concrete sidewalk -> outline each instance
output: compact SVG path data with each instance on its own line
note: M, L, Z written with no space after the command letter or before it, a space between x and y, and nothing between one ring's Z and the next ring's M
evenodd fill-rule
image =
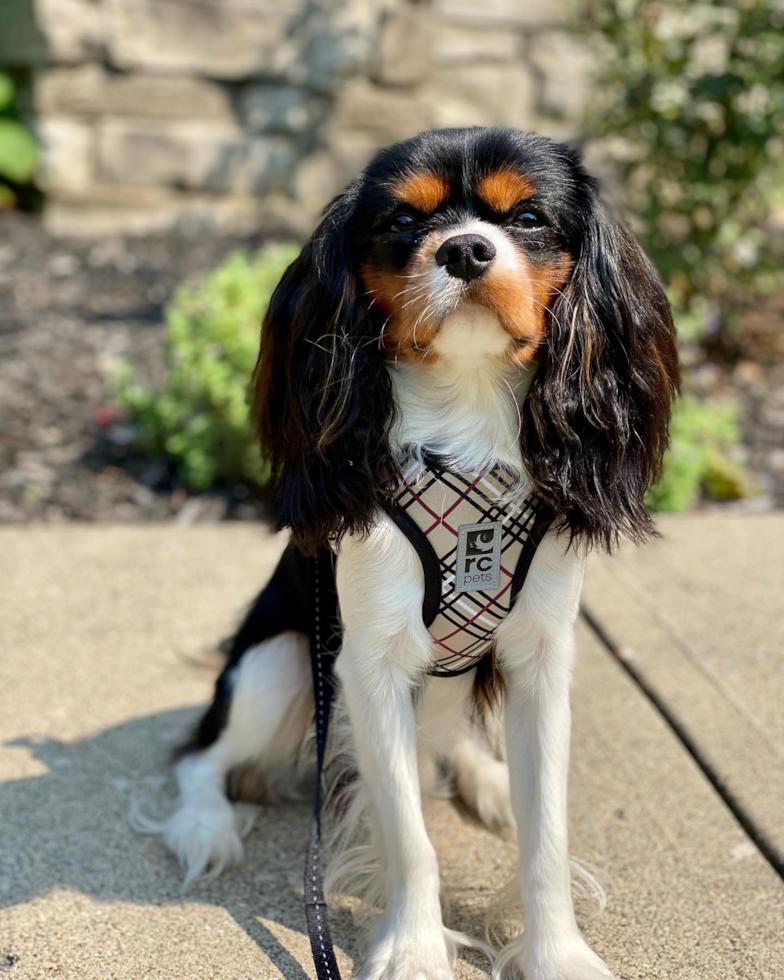
M764 850L784 870L784 717L780 695L784 687L784 519L777 514L752 517L714 517L661 520L662 537L642 550L624 546L616 557L594 556L583 594L583 610L599 625L616 654L667 715Z
M218 664L212 650L270 571L282 543L249 525L180 528L167 525L117 528L83 527L8 529L0 532L0 932L0 971L17 980L57 978L230 980L313 977L301 911L301 877L309 815L307 804L265 810L249 838L244 865L182 896L178 869L157 840L130 832L126 815L134 795L163 808L172 798L167 755L208 698ZM578 899L579 916L593 945L623 979L766 980L784 976L784 892L780 880L658 710L590 629L579 624L580 658L575 680L571 786L572 852L593 864L608 893L607 912L595 919L591 903ZM630 598L627 583L644 574L645 610L665 613L671 634L690 610L690 650L708 628L722 640L734 595L746 596L756 552L738 560L742 542L782 535L783 518L768 519L771 525L692 520L667 523L667 541L637 554L625 550L611 571L592 558L585 603L620 649L648 656ZM476 931L493 888L511 875L515 849L442 800L427 809L457 927ZM772 751L754 777L763 790L765 767L775 762L778 691L772 690L784 617L780 604L747 628L743 666L733 663L730 639L722 649L726 684L741 717L754 716ZM757 750L744 728L741 763L732 762L732 718L719 733L705 727L718 707L703 694L693 675L683 673L670 703L719 772L723 772L754 817L754 782L729 773L750 771ZM346 977L357 945L350 917L339 906L332 918ZM766 840L776 844L777 786L767 786L756 822ZM459 980L488 976L481 957L467 957L458 967ZM729 569L739 580L722 591L705 569ZM682 593L690 581L700 598L689 604ZM764 574L753 585L764 593Z

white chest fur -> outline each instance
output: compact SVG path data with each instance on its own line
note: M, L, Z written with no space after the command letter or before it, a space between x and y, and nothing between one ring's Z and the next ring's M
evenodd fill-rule
M480 307L470 305L460 309L445 321L434 344L435 357L414 363L397 362L390 366L397 411L396 421L391 434L392 446L424 446L447 457L460 469L481 469L498 460L522 472L518 440L521 407L534 369L505 362L502 356L510 340L492 313Z

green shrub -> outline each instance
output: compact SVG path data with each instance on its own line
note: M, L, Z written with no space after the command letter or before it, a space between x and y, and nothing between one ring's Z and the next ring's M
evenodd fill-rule
M739 440L737 409L734 404L713 399L701 400L692 395L685 395L675 403L671 427L671 446L666 456L663 477L649 494L648 502L651 509L661 511L683 511L694 505L703 496L718 500L738 499L753 492L732 457L733 450Z
M693 361L703 338L739 338L741 314L759 296L784 286L784 254L769 221L772 208L784 201L784 9L777 0L590 0L576 7L579 28L595 49L597 66L595 106L585 125L588 139L610 139L618 195L636 233L666 283L682 347L690 344ZM750 492L731 456L740 438L735 407L687 395L676 406L663 479L650 495L651 506L665 510L684 510L702 496L726 500Z
M666 281L684 339L734 327L733 314L753 297L784 285L781 243L768 226L772 203L781 202L784 171L784 9L777 0L593 0L580 7L597 51L598 83L595 110L588 124L589 136L620 138L624 151L613 154L623 203L644 246Z
M38 159L38 149L36 141L28 129L16 118L15 99L15 89L12 79L7 74L0 72L0 209L11 207L16 203L16 195L11 185L24 185L31 181Z
M275 246L249 256L237 252L206 277L199 287L180 286L166 310L166 375L160 391L154 391L136 381L130 368L122 364L117 377L119 403L135 420L136 447L149 456L166 455L174 462L178 477L191 489L204 490L219 482L260 481L266 472L252 431L247 387L257 358L261 322L274 287L296 254L295 246Z

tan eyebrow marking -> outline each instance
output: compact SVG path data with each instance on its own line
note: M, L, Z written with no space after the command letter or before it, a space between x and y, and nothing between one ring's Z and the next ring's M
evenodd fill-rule
M396 183L393 188L393 194L400 200L423 212L432 212L449 196L449 184L444 178L429 172L422 172L404 178Z
M499 212L506 212L519 202L535 193L535 187L529 179L513 170L501 169L482 178L477 185L477 193L490 207Z

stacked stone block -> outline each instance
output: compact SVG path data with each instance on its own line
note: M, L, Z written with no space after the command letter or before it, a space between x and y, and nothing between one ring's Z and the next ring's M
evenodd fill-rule
M235 230L262 227L301 234L311 227L320 209L366 162L378 146L435 126L498 124L538 130L562 138L575 138L589 89L590 59L564 22L565 0L160 0L4 0L0 6L0 64L30 73L34 122L43 147L39 181L47 196L47 219L55 230L80 233L148 230L188 222Z

